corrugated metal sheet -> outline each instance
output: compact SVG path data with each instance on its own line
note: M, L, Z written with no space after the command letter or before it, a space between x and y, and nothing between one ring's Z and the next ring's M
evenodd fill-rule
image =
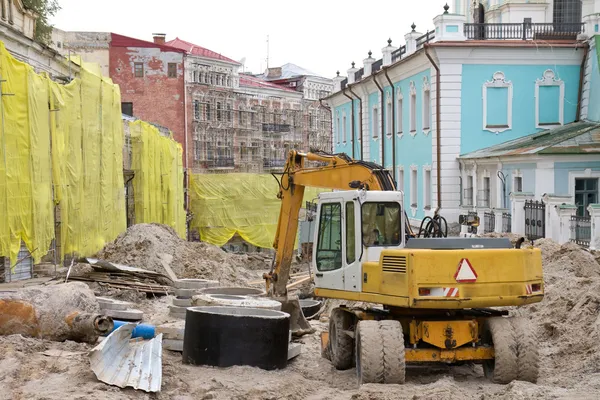
M101 343L92 350L89 356L92 370L100 381L123 388L131 387L149 392L160 392L162 381L162 333L158 335L152 340L146 341L131 338L132 331L136 324L125 324L114 331Z
M166 42L166 45L180 49L186 51L187 53L203 57L216 59L233 63L238 65L242 65L240 63L218 53L200 46L194 44L180 39L177 37L176 39Z

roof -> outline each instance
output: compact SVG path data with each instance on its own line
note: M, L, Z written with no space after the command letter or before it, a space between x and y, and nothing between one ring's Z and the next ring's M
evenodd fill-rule
M479 150L460 156L461 159L470 159L535 154L596 154L600 153L600 123L590 122L574 122L561 127L547 130Z
M294 90L290 89L284 87L264 80L260 78L248 75L240 74L240 86L253 87L262 88L266 88L284 91L289 92L298 93Z
M172 46L177 48L183 50L189 54L200 56L202 57L215 59L228 62L233 63L237 65L241 65L240 63L211 50L183 40L177 37L173 40L166 42L167 46Z
M288 79L296 77L307 76L311 76L320 77L317 74L292 63L287 63L278 68L282 72L277 76L273 76L269 77L265 74L260 75L260 77L266 80L275 80Z
M125 36L113 33L111 33L111 41L110 45L113 47L127 47L150 48L158 48L166 52L171 52L186 53L183 50L178 48L167 45L162 45L151 42Z

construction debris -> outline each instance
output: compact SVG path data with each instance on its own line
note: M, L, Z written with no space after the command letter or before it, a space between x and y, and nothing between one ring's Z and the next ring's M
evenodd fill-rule
M84 283L72 283L32 287L2 294L0 298L0 335L23 334L21 335L58 341L71 340L91 343L95 343L99 336L111 331L113 327L113 322L111 318L103 315L92 291Z
M132 339L132 332L135 327L135 324L125 324L118 328L90 352L89 357L92 370L100 381L123 388L131 387L149 392L159 392L162 384L162 333L148 341L141 341L137 339Z

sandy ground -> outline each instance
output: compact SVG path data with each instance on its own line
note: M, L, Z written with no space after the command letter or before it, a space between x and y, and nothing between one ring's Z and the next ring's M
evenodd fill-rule
M90 369L87 353L93 346L69 341L61 343L23 337L19 335L0 337L0 399L31 399L60 400L83 399L250 399L272 400L279 399L350 399L354 400L429 399L600 399L600 265L594 255L571 244L560 246L549 240L539 240L535 246L542 248L546 295L542 303L511 310L511 314L527 317L538 334L541 360L540 378L538 384L517 381L507 385L494 384L485 379L479 365L423 367L408 367L406 385L366 385L358 387L354 370L336 371L328 360L321 358L319 333L327 327L327 322L313 321L317 333L302 337L302 354L291 362L285 370L269 372L250 367L217 368L182 365L180 353L163 351L163 381L161 393L152 394L110 386L98 381ZM183 265L181 273L195 277L223 277L225 281L239 283L244 279L254 279L258 271L254 265L238 264L244 256L225 254L218 249L208 248L204 253L216 254L221 263L205 265ZM122 292L113 294L133 302L145 313L144 322L156 324L174 321L168 314L171 296L152 298ZM135 256L144 263L144 254L139 248ZM112 254L127 252L113 247ZM130 249L136 249L136 243L129 243ZM333 307L333 303L327 305L327 311ZM224 268L216 271L210 268Z

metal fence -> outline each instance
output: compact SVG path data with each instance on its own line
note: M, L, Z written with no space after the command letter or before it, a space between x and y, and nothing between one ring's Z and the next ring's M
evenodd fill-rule
M490 233L495 232L495 215L494 213L490 211L491 212L484 212L484 233Z
M541 201L532 201L525 201L524 211L525 209L525 236L530 240L536 240L545 237L545 213L546 205Z
M591 217L587 216L571 216L570 224L571 234L570 240L575 243L582 246L589 247L591 239Z
M502 232L504 233L508 233L512 232L512 215L509 213L503 213L502 216Z
M574 39L578 34L583 33L585 24L581 23L532 23L526 21L522 23L470 23L464 24L464 33L467 39L480 40L488 39L497 40L538 40L561 39Z

